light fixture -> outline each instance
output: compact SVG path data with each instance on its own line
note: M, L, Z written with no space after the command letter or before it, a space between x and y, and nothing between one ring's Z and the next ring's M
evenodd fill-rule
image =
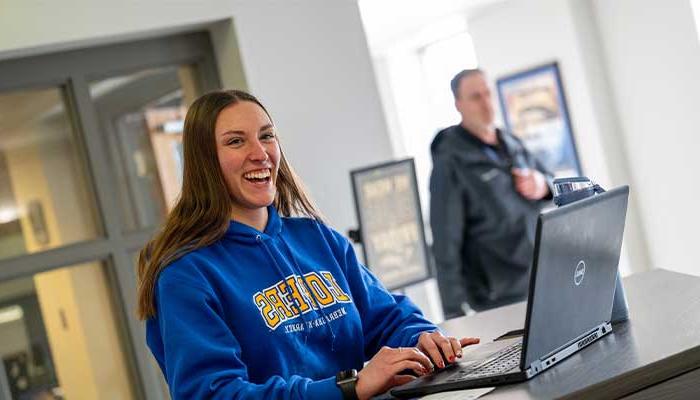
M7 206L3 207L0 207L0 224L5 223L7 223L15 220L19 218L19 213L16 207L12 206Z
M23 310L20 306L16 305L11 306L0 309L0 324L12 322L22 319L24 315Z

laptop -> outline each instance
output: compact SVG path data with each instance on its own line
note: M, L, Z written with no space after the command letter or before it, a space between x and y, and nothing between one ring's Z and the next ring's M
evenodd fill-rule
M623 236L629 191L627 185L576 202L540 213L537 222L535 246L530 278L526 318L522 335L466 348L460 361L444 369L392 389L391 394L397 397L414 397L438 392L519 382L532 378L613 331L610 322L616 278Z

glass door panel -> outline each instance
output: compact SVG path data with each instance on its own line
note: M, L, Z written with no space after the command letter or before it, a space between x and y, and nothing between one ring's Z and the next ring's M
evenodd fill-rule
M13 400L30 399L134 399L134 390L127 365L126 352L123 347L112 302L112 292L104 264L100 262L90 262L52 270L28 277L0 282L0 359L4 373Z
M176 200L179 194L182 181L183 156L182 151L182 130L187 107L198 94L193 66L179 66L141 71L128 75L110 78L94 82L90 86L91 96L98 112L98 118L102 131L107 137L112 166L116 174L117 192L124 229L127 232L159 225Z
M72 124L66 109L61 89L55 88L42 90L30 90L0 93L0 259L44 250L96 238L98 234L94 201L87 183L86 172Z

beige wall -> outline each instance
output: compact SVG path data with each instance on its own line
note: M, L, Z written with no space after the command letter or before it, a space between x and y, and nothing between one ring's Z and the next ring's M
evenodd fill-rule
M29 201L38 200L42 206L45 218L45 223L49 238L49 242L42 246L36 239L28 215L24 212L20 219L26 247L29 252L39 251L46 247L53 247L58 243L59 231L48 189L38 149L33 147L26 146L20 148L16 148L6 153L7 164L10 178L17 205L20 210L25 210ZM31 135L31 131L26 133Z
M34 281L49 342L59 384L68 399L99 399L99 387L96 383L96 377L91 366L91 356L88 352L86 333L82 327L86 319L81 314L78 300L75 295L77 289L73 283L71 269L64 268L36 275Z

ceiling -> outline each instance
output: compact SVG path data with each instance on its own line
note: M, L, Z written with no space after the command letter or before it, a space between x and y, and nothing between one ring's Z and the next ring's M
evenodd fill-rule
M502 2L505 0L434 0L430 1L422 0L359 0L359 5L369 47L372 53L377 53L408 36L413 35L431 25L435 25L451 18L462 18L466 22L467 18L484 8L493 4Z

